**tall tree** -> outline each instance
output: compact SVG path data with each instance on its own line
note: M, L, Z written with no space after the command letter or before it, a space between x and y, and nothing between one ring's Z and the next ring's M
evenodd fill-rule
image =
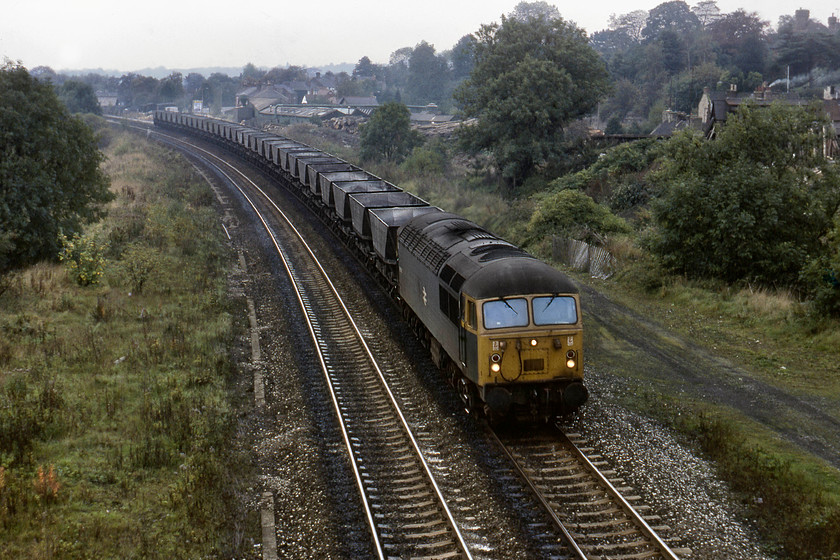
M483 25L477 33L474 68L469 78L458 87L454 95L464 114L477 119L476 124L462 128L461 136L465 147L474 152L488 150L508 184L514 187L540 168L557 159L561 154L564 129L571 121L592 111L610 87L604 62L589 45L585 32L560 18L548 19L541 17L525 21L503 18L501 24Z
M680 36L690 35L700 27L700 21L683 0L673 0L659 5L650 10L642 35L646 41L653 41L658 39L663 32L668 31L675 33Z
M617 31L622 31L632 42L637 43L641 42L642 38L642 32L645 27L648 15L648 12L644 10L636 10L631 12L619 15L612 14L609 19L609 29Z
M367 56L363 56L356 65L353 72L354 76L366 78L367 77L373 77L376 71L376 67Z
M203 75L195 72L190 72L184 80L184 89L186 93L194 98L201 98L202 93L206 92L204 87L207 81Z
M507 16L511 19L515 19L521 21L527 21L533 19L556 19L562 17L557 7L549 4L543 0L539 0L534 2L530 2L522 1L517 4L512 12Z
M174 72L167 77L161 80L159 84L158 99L163 102L172 102L181 99L184 95L183 78L181 72Z
M409 58L408 71L408 77L406 86L410 97L415 103L440 103L443 98L445 85L448 78L448 67L445 59L436 54L434 46L422 41L414 50Z
M416 146L422 144L422 138L419 133L410 128L410 112L405 105L395 102L388 102L377 108L367 123L362 127L360 136L361 146L361 156L363 160L382 161L382 160L400 162Z
M111 199L108 179L99 166L103 159L93 132L80 118L69 115L50 84L33 79L25 68L7 62L0 70L0 190L0 272L44 259L55 258L58 252L59 235L77 233L83 224L97 220L103 213L102 204Z
M59 97L70 113L88 113L101 115L102 111L95 93L91 86L83 82L76 80L68 80L58 88L58 93Z
M243 86L256 86L260 84L264 78L266 72L259 69L252 63L249 62L244 66L240 76L240 81Z
M455 79L462 79L469 75L473 68L475 63L474 56L476 40L473 35L469 34L464 36L456 43L451 52L450 57L452 65L452 74Z
M719 52L721 66L733 65L745 73L755 71L762 72L765 68L769 51L765 34L770 22L761 20L757 13L748 13L743 10L737 10L713 21L707 28Z
M705 27L713 23L721 17L720 10L715 0L703 0L690 9L697 17L701 25Z

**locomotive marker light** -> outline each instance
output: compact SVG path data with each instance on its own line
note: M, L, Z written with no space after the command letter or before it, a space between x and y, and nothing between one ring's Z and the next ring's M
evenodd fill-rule
M567 360L566 364L569 369L573 369L575 367L576 363L575 358L576 358L576 354L574 350L569 350L566 354Z

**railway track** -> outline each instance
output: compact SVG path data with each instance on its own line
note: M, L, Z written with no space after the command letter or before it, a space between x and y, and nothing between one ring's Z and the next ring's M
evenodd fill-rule
M614 472L599 470L607 464L598 456L588 456L584 441L576 434L567 434L558 426L553 426L524 436L520 433L511 435L490 430L491 434L553 521L555 526L577 558L607 560L654 559L676 560L691 553L686 549L672 549L657 533L669 528L650 526L659 518L641 515L648 507L638 504L640 498L636 496L623 497L622 493L632 489L621 487L623 480L612 478Z
M240 191L265 227L291 281L310 333L341 430L343 439L370 531L373 549L377 558L472 559L471 554L413 434L376 360L338 292L314 253L289 219L268 194L235 167L198 146L181 141L198 157L213 167Z

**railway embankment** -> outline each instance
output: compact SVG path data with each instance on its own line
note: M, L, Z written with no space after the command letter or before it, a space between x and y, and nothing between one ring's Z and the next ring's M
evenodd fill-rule
M238 432L237 420L248 418L249 385L240 383L232 364L238 329L234 317L248 317L243 305L228 298L227 271L231 261L213 204L215 198L206 183L185 161L131 133L104 128L102 149L108 158L105 168L116 196L107 218L84 234L85 250L76 253L77 265L102 273L98 282L81 287L61 264L44 263L0 278L0 534L0 558L123 558L252 557L259 524L248 488L252 476L249 441Z

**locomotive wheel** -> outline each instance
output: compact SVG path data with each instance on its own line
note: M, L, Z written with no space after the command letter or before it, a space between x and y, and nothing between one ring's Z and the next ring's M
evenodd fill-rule
M474 387L466 377L460 377L458 381L458 393L464 406L465 410L469 415L476 411L476 407L477 399Z

